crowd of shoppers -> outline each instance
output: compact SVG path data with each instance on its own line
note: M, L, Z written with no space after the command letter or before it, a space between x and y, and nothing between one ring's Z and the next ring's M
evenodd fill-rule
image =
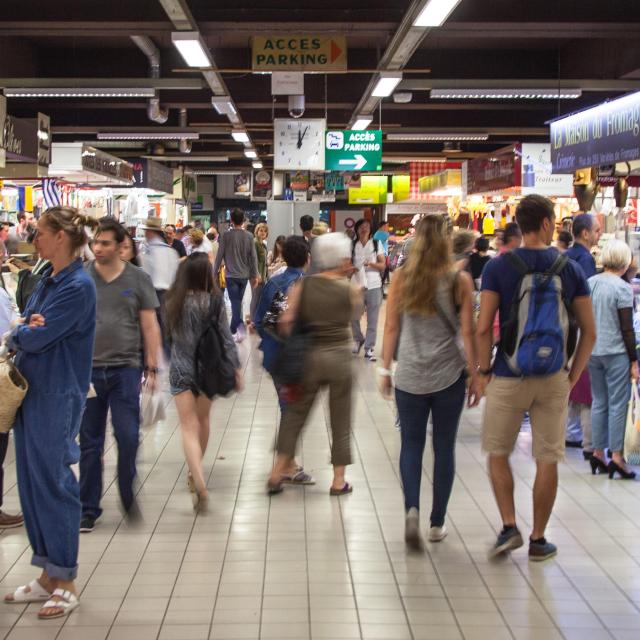
M5 597L5 602L40 602L40 618L67 616L79 603L75 587L79 533L92 531L101 514L102 460L109 413L118 449L118 486L123 509L130 517L138 513L135 484L141 384L153 391L164 357L170 390L176 405L194 509L204 511L210 501L203 461L209 440L211 407L215 397L244 386L236 344L246 338L241 301L249 283L252 290L251 319L259 334L264 368L271 375L281 408L275 461L266 485L270 494L281 493L285 484L310 485L316 482L295 457L299 441L317 394L327 388L331 433L332 497L353 492L345 470L351 462L352 354L374 361L390 230L385 223L373 233L371 220L358 220L352 238L320 228L310 216L300 218L300 236L279 237L268 251L268 225L259 222L250 234L242 209L232 210L230 230L177 229L150 217L140 227L146 236L139 257L134 239L114 219L101 220L92 240L93 259L82 266L86 219L71 207L52 207L39 218L34 242L41 258L49 262L19 319L0 288L0 327L30 388L17 416L14 430L19 492L34 565L42 570L40 577ZM379 380L383 395L396 398L400 432L400 467L405 509L405 541L412 550L424 548L420 519L422 466L429 420L432 424L433 482L427 539L434 544L447 537L446 513L454 482L456 437L464 404L474 408L486 394L482 441L502 526L489 555L493 559L525 544L516 517L513 475L509 461L525 414L530 417L536 473L533 489L533 520L528 542L529 560L544 561L558 552L545 536L558 488L558 464L576 432L593 472L632 480L636 475L624 459L623 442L631 384L638 376L631 286L625 281L633 261L627 244L611 240L602 250L603 273L597 274L591 251L601 236L597 220L589 214L576 215L564 253L550 246L555 233L554 204L539 195L521 199L514 222L502 229L495 259L490 256L488 239L453 230L448 215L428 215L420 220L389 288ZM299 376L292 382L283 375L282 353L294 342L299 350ZM540 342L543 322L552 322L559 348ZM0 527L20 526L23 517L0 512ZM231 321L227 315L219 282L224 281L231 304ZM4 461L9 437L0 436L0 462ZM228 372L226 391L212 391L211 377L220 388ZM79 483L70 467L80 461ZM480 296L476 330L473 303ZM535 322L535 331L523 324L523 317ZM29 226L22 219L18 231L23 234ZM515 348L508 337L517 329ZM578 431L566 419L579 420ZM366 310L366 332L360 325ZM204 352L216 357L203 362Z

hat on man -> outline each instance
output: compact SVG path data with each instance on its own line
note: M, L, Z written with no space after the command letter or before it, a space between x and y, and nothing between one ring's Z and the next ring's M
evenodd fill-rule
M156 231L162 233L163 229L162 220L157 217L149 217L138 227L143 230Z

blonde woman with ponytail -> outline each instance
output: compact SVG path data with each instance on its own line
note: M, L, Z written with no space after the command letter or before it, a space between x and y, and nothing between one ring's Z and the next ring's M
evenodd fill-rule
M38 221L35 245L41 259L49 260L50 266L33 292L21 318L8 339L8 347L17 352L15 363L29 383L29 390L18 413L14 428L18 488L28 536L33 553L31 563L42 571L39 577L5 597L5 602L19 604L38 602L42 604L38 615L42 620L67 616L79 604L74 583L78 568L77 564L81 507L78 482L71 468L79 459L79 449L76 442L90 381L95 328L96 294L93 280L83 268L78 254L87 241L85 229L88 220L72 207L53 207L45 212Z
M430 518L429 541L438 542L446 537L445 516L455 474L455 440L466 391L465 368L471 373L469 392L469 407L478 404L480 397L476 389L474 331L472 313L472 298L473 284L468 273L456 271L453 261L449 220L444 215L428 215L418 223L406 262L394 275L388 298L383 351L383 367L379 369L381 389L387 395L391 394L392 382L390 369L393 357L397 353L397 367L395 375L395 394L401 429L400 467L406 510L405 539L408 546L415 549L423 546L419 525L420 486L428 418L432 414L434 459L432 508Z

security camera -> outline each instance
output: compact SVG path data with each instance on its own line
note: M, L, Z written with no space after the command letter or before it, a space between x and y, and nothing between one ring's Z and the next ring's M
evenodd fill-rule
M305 95L290 95L288 98L288 106L289 114L294 118L298 118L302 117L305 111Z

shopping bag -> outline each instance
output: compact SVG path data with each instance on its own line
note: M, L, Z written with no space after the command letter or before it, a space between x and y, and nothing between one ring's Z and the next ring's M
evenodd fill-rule
M164 394L157 388L155 390L144 384L142 388L141 397L141 411L140 420L142 428L150 427L166 418L164 398Z
M0 359L0 433L6 433L10 431L15 421L16 414L28 390L28 384L25 378L21 374L13 362L13 360L3 346L3 353Z
M632 383L632 393L628 409L624 445L624 457L628 464L635 465L640 465L640 395L637 384L634 380Z

